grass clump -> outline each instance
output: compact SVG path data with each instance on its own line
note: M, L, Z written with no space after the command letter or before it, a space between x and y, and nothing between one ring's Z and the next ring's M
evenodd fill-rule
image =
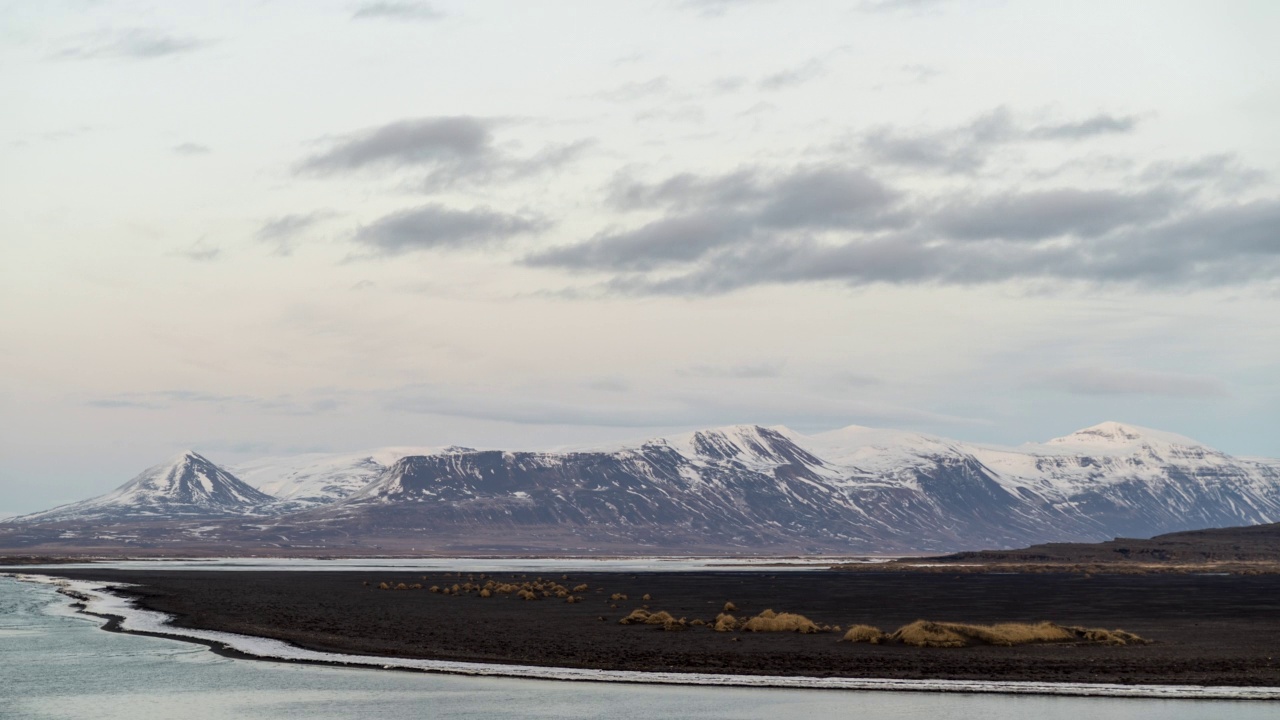
M818 625L803 615L788 613L776 613L770 609L767 609L760 614L745 621L740 629L747 632L795 632L805 634L817 633L822 630Z
M1120 630L1063 626L1050 622L1032 623L1003 623L992 625L979 625L937 622L919 620L896 630L888 639L895 642L922 647L963 647L977 645L1013 646L1018 645L1077 641L1111 645L1141 644L1147 642L1135 634Z
M858 624L850 627L842 638L842 641L857 643L862 642L877 644L883 642L886 636L880 629L873 626Z
M716 618L714 622L713 629L717 632L731 632L737 629L738 621L733 615L726 613L721 613Z
M731 601L727 601L724 605L722 609L722 613L730 613L738 611L738 607Z

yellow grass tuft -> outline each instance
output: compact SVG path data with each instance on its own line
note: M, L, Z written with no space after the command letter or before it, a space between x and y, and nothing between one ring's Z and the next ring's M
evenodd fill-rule
M1064 626L1049 622L1035 623L1004 623L992 625L976 625L956 623L943 623L920 620L896 630L888 639L921 647L961 647L975 645L1013 646L1017 645L1074 641L1082 641L1101 644L1122 645L1146 642L1138 636L1124 631Z
M650 616L649 612L643 609L637 608L628 615L620 620L619 624L627 625L634 624L645 624Z
M379 589L383 590L387 590L391 589L390 585L387 584L389 583L384 582L380 582L378 586Z
M731 601L729 601L724 604L722 611L724 613L730 613L738 611L738 607Z
M717 632L732 632L737 628L738 622L735 617L727 613L721 613L715 618L714 629Z
M479 593L479 597L488 598L492 596L492 591L487 587L481 589Z
M529 590L522 589L516 595L523 600L530 601L539 599L539 595Z
M820 632L820 628L813 621L799 614L787 613L776 613L769 608L761 613L742 624L741 630L749 632L796 632L804 634L816 633Z
M856 643L861 642L865 642L873 644L878 644L882 642L885 637L884 633L874 626L864 625L859 624L851 626L841 640Z
M619 593L615 593L610 596L610 600L614 602L625 601L629 598L626 594Z
M645 602L648 602L652 600L652 598L650 594L646 593L642 596L641 600Z
M584 592L589 590L589 586L584 583L573 587L572 591L576 593Z

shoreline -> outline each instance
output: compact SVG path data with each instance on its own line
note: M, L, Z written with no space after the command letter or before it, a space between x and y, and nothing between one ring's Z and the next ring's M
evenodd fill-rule
M633 671L491 663L325 652L303 648L278 639L222 631L176 627L170 614L137 607L134 600L109 590L123 583L67 579L41 574L12 574L13 579L56 586L79 613L105 620L99 628L111 632L157 637L202 645L219 655L239 659L361 669L386 670L582 682L613 682L647 684L869 691L893 691L1101 697L1244 700L1280 700L1280 687L1048 682L1004 680L907 679Z

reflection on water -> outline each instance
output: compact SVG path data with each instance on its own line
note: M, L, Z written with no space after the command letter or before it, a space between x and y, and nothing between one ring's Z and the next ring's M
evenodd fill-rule
M102 632L96 619L75 615L51 588L0 578L0 718L90 718L139 720L180 717L191 720L219 720L235 718L379 718L492 718L499 715L541 718L787 718L802 717L1023 719L1033 716L1036 720L1185 719L1215 717L1250 720L1279 717L1280 712L1273 703L982 695L651 686L464 677L309 666L221 658L198 646L177 641Z

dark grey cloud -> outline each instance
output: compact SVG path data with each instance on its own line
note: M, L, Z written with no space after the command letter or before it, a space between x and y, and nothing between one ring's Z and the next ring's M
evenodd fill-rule
M373 166L426 166L480 159L492 152L494 120L464 116L433 117L399 121L344 137L338 140L327 150L307 158L299 165L300 170L317 173L330 173L361 169Z
M330 141L327 148L305 159L296 166L297 173L329 175L370 170L416 170L426 173L420 188L428 192L440 191L463 183L506 181L555 170L577 159L593 144L590 140L582 140L561 145L550 145L527 157L517 157L494 145L494 129L505 122L499 119L464 116L445 116L403 120L339 137Z
M612 192L615 204L633 207L665 206L672 211L664 217L628 231L603 233L582 243L547 250L527 258L525 263L536 266L635 271L695 260L723 247L769 238L786 231L815 232L834 229L878 229L902 222L902 217L891 212L899 195L859 169L829 166L800 167L776 177L748 169L717 176L679 175L652 185L630 181L615 182ZM691 205L700 209L684 210Z
M360 228L352 239L377 255L392 256L420 250L453 249L490 246L518 235L542 231L548 223L540 218L508 214L481 207L468 210L458 210L435 204L428 204L388 215Z
M1071 394L1094 396L1139 395L1179 398L1195 398L1218 397L1227 395L1227 385L1216 378L1176 373L1096 367L1075 367L1059 369L1046 373L1033 384Z
M429 22L442 19L446 16L427 2L403 2L383 1L381 2L366 2L357 7L351 18L359 20L387 20Z
M861 136L859 143L861 150L871 159L885 164L922 169L935 169L953 173L969 173L980 169L993 152L1004 145L1022 142L1077 141L1100 135L1132 132L1137 126L1137 118L1099 115L1069 122L1028 125L1019 121L1006 107L999 107L963 125L937 130L909 130L885 126L870 129Z
M318 224L333 217L333 213L326 211L317 211L312 213L290 214L273 218L265 222L256 233L256 238L260 241L274 246L276 254L284 256L292 255L295 242L299 235L313 228Z
M631 231L600 235L584 243L551 249L534 255L525 261L528 265L588 269L628 270L647 270L676 262L692 261L719 247L732 243L752 231L750 217L741 212L708 210L658 220Z
M707 295L758 285L833 282L856 286L882 284L974 285L1026 280L1138 285L1157 288L1191 288L1274 281L1280 274L1280 200L1202 209L1141 228L1129 227L1104 235L1041 243L995 240L953 239L930 234L922 228L887 235L857 236L841 244L768 236L724 247L682 267L685 272L658 276L629 272L621 265L605 289L622 294Z
M80 43L60 50L55 56L62 59L85 60L107 58L144 60L179 55L202 49L212 44L212 40L189 36L176 35L152 28L131 28L97 34L82 39Z
M885 213L897 200L900 195L861 170L830 166L801 169L780 179L767 190L767 200L758 212L758 222L769 228L798 228L821 229L850 228L869 229L894 224L898 219Z
M933 216L932 223L944 237L965 240L1000 239L1017 240L1039 240L1063 236L1096 237L1128 225L1149 223L1169 216L1181 197L1174 193L1159 189L1132 193L1110 190L1081 190L1072 187L1031 192L1012 192L972 201L955 201Z
M190 156L208 154L211 149L207 146L202 144L190 142L186 142L173 147L172 151L177 154Z

